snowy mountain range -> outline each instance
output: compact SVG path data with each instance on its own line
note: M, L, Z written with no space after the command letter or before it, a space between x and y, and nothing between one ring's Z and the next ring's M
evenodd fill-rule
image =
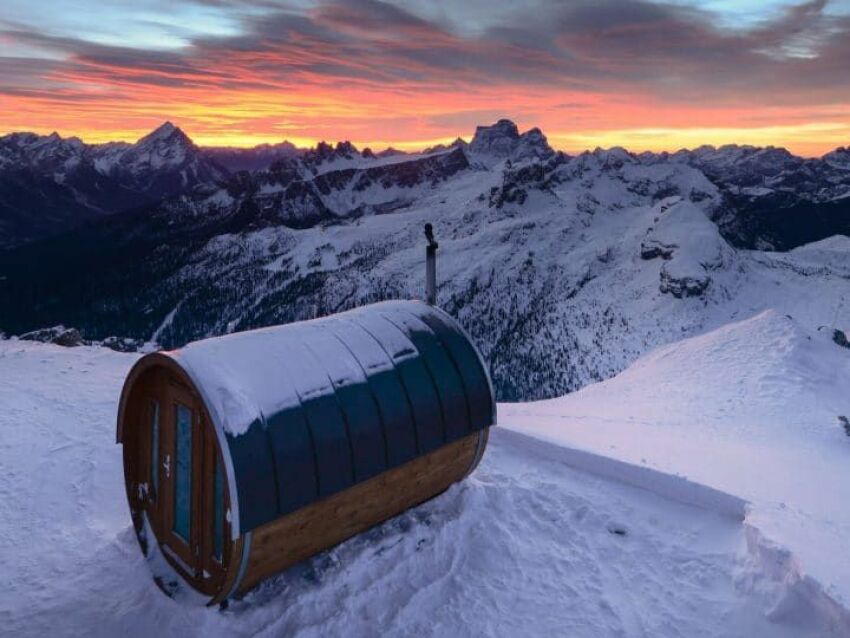
M512 121L502 120L491 126L479 126L469 145L459 138L451 146L436 146L413 155L390 149L377 153L369 149L357 150L349 141L333 146L323 142L312 149L300 149L288 142L251 148L197 147L181 130L168 121L134 144L120 142L90 145L75 137L63 138L56 134L13 133L0 138L0 248L12 247L66 231L90 220L142 207L182 194L191 194L197 187L229 186L237 189L246 182L243 173L270 173L270 177L258 176L254 182L261 185L272 179L279 184L344 169L367 169L391 163L405 163L459 148L476 159L475 168L497 169L500 161L527 162L576 159L552 150L542 132L536 128L520 134ZM802 159L781 148L730 145L717 148L708 146L671 153L645 153L635 156L620 148L592 151L594 155L607 154L608 162L636 161L646 164L682 163L698 169L722 190L727 205L717 216L723 232L741 245L771 249L785 249L847 229L843 206L850 195L850 148L839 148L819 159ZM349 217L357 207L343 206L333 214ZM415 164L407 172L416 173Z
M114 143L87 145L75 137L64 139L55 133L48 136L40 136L30 133L14 133L0 138L0 247L16 245L60 233L92 219L151 204L179 193L191 191L197 185L221 182L230 172L216 163L212 157L200 151L180 129L167 122L134 144Z
M8 249L0 254L0 328L12 334L59 323L79 327L88 339L117 335L151 340L169 348L200 337L325 314L383 298L421 296L423 275L423 223L433 223L439 240L439 302L464 323L487 356L501 400L553 397L615 374L650 348L774 307L810 328L840 328L850 291L850 238L850 188L850 151L841 148L819 159L800 159L781 149L731 146L656 154L597 149L572 157L552 149L539 129L521 133L511 121L477 128L472 139L413 153L360 151L348 142L302 150L284 144L242 151L198 148L178 129L168 123L136 144L87 146L76 140L17 134L0 139L0 222ZM65 232L21 244L54 224ZM25 208L36 196L43 208Z

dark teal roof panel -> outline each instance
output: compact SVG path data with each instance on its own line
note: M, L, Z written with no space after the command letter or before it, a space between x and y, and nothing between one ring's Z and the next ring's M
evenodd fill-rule
M234 523L241 534L445 445L495 423L495 404L489 377L481 357L461 327L444 311L413 300L379 303L321 319L245 332L193 343L170 355L183 366L201 393L220 436L231 490Z

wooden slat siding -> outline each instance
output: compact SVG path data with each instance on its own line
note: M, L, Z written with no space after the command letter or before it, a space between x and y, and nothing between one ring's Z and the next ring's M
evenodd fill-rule
M486 428L430 453L260 527L254 530L247 569L242 582L238 584L238 593L244 593L264 579L341 542L437 495L472 471L480 455L476 457L476 448L486 446L488 432ZM118 438L124 445L125 480L134 523L140 524L140 512L129 488L144 473L138 462L148 458L149 450L140 450L140 434L144 429L141 420L146 416L142 397L151 395L149 383L158 389L151 394L160 394L161 428L166 419L172 419L171 406L165 399L174 380L194 397L192 407L201 413L205 432L211 434L209 413L185 372L171 359L160 355L135 372L134 379L139 384L123 395L119 411ZM244 536L231 542L229 524L225 524L224 571L212 588L185 574L192 587L207 589L212 598L209 604L220 603L230 592L238 578L244 545ZM225 475L226 507L230 507L230 486ZM161 451L172 448L165 439L161 439ZM153 379L144 380L146 373L152 373Z
M486 436L486 430L474 433L396 468L257 528L253 533L248 567L238 593L245 593L263 580L317 553L335 545L437 495L465 476L473 463L480 436Z

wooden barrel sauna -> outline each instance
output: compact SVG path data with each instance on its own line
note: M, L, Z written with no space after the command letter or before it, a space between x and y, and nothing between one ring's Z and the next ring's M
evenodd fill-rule
M497 421L494 395L486 365L461 326L444 311L416 300L378 303L326 318L200 340L175 351L146 354L130 370L120 397L116 439L122 444L127 498L140 545L159 585L168 592L181 591L213 605L244 593L264 579L441 493L475 469L486 447L488 428Z

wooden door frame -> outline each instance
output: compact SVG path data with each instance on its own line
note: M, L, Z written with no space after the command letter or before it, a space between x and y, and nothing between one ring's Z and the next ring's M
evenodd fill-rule
M202 402L195 392L170 374L159 385L160 419L160 487L156 502L159 509L158 536L161 545L167 546L164 553L170 564L201 593L215 593L223 582L230 549L230 529L225 519L222 563L213 558L214 466L215 455L222 461L216 438ZM191 410L192 454L191 467L190 526L188 543L174 531L175 513L177 405L183 405ZM224 502L222 516L229 506L229 491L224 476ZM166 459L167 454L170 468L169 476L165 476L162 468ZM150 450L148 445L147 453L149 458Z
M162 421L163 409L163 404L161 396L155 385L143 394L143 406L141 412L145 424L140 430L142 436L139 447L141 456L140 467L140 476L143 476L148 484L148 489L145 496L144 505L151 526L157 536L161 533L161 501L163 494L162 471L162 455L163 425ZM153 421L153 404L158 406L158 412L159 442L156 467L152 465ZM155 473L158 478L156 491L153 486Z
M241 539L233 540L230 521L231 491L234 487L228 477L224 462L227 449L219 445L219 436L207 408L193 382L173 360L157 353L143 359L147 365L134 367L122 391L118 420L118 441L122 443L126 493L134 525L143 551L148 552L149 543L155 543L161 547L161 554L180 576L195 589L216 599L222 596L223 589L231 587L239 566L231 563L242 555ZM175 402L184 404L192 410L192 492L190 541L188 545L172 532L174 519L174 483L176 479L174 457L176 439ZM216 454L222 470L223 503L221 509L223 538L221 562L213 558L214 535L213 521L215 490L215 464ZM159 450L156 468L152 462L151 404L154 400L159 406ZM155 473L159 476L159 489L155 495L151 490ZM143 534L146 518L154 537ZM167 457L172 470L169 476L165 475L164 464Z
M169 380L163 386L164 411L161 407L161 423L166 425L160 435L165 443L160 447L165 454L160 461L165 470L161 490L164 498L161 499L161 544L167 547L166 554L171 551L179 560L176 565L184 575L193 578L197 562L196 553L197 545L195 541L196 527L194 516L197 487L195 473L197 450L197 410L196 401L188 389ZM190 426L191 439L190 482L189 539L184 539L174 531L175 517L175 498L177 467L176 459L177 407L179 403L190 410L192 418Z
M223 461L211 425L202 417L201 428L203 432L203 465L200 478L202 487L201 494L203 501L198 511L198 527L200 535L200 566L209 576L203 580L203 585L210 589L210 594L218 590L225 578L225 566L229 557L228 552L229 527L225 518L222 529L222 558L220 563L214 556L214 534L213 530L215 507L215 465L217 456L221 467L223 486L223 501L221 515L225 517L229 504L226 477L224 473Z

